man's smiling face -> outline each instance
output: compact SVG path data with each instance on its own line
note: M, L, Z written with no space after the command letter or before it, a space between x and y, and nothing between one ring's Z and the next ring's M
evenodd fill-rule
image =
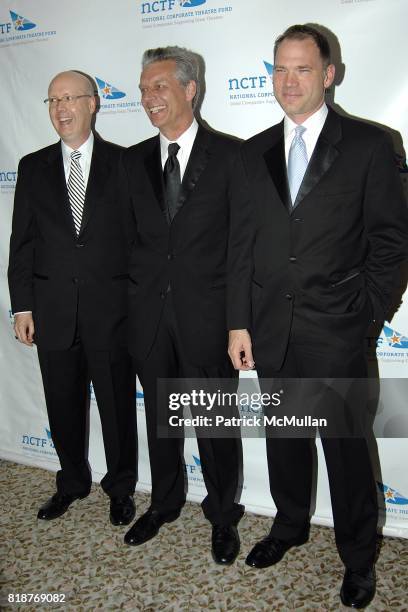
M318 46L310 36L301 40L293 39L282 40L277 50L274 64L273 83L275 96L285 113L296 123L301 124L319 108L324 103L325 90L333 83L335 70L334 65L330 64L325 68Z
M140 81L141 102L152 124L156 127L170 140L175 140L188 128L193 119L192 103L196 90L195 82L191 81L184 87L176 77L176 63L172 60L164 60L148 64L143 70Z
M86 141L89 136L91 129L92 116L95 111L96 104L91 85L89 81L84 76L74 72L64 72L56 76L50 84L48 92L49 98L55 98L60 99L66 96L83 96L69 103L62 100L50 105L49 110L50 118L53 125L62 140L69 146L74 149L78 148Z

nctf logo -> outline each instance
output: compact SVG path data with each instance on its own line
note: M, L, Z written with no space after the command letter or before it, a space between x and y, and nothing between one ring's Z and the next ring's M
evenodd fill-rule
M127 95L109 83L97 77L95 77L98 87L99 92L103 99L112 100L123 98Z
M383 496L386 503L397 505L408 505L408 499L402 495L397 491L386 485L380 482L377 482L378 487L380 492Z
M0 170L0 188L1 192L13 190L15 189L17 177L17 172L9 170Z
M0 34L8 34L11 30L13 24L15 31L24 31L32 29L36 27L36 24L21 15L19 15L13 11L9 11L12 22L8 22L0 25Z
M15 171L0 171L0 181L1 183L6 182L10 182L14 183L16 182L17 172Z
M43 40L56 34L56 31L38 31L37 27L37 23L35 23L26 17L10 10L9 12L11 20L4 23L0 23L0 43L4 43L17 42L26 39L32 39L32 42L42 39ZM28 31L36 29L35 33ZM12 30L14 27L14 33Z
M143 27L158 27L161 25L179 25L210 22L214 20L222 19L230 14L233 10L231 6L220 5L214 0L210 0L207 5L207 0L153 0L140 2L140 10L142 18Z
M228 80L229 86L229 91L233 91L242 89L246 90L259 88L260 89L265 88L269 79L267 77L272 77L273 73L273 65L268 62L263 61L267 74L259 75L255 75L231 78Z
M261 74L253 74L233 77L228 79L228 86L229 98L232 105L241 104L248 104L268 102L274 102L274 93L273 95L271 80L273 73L274 65L264 60L263 61L265 72Z
M27 450L38 453L39 452L43 454L50 455L55 455L54 444L52 440L51 434L50 430L45 427L45 437L41 436L33 436L30 434L23 434L21 441L24 449ZM46 449L53 449L52 452Z

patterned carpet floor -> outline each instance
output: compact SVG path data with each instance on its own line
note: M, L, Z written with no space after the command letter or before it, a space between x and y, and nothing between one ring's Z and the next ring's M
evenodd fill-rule
M54 492L54 473L0 460L0 609L4 611L59 610L78 612L100 610L126 610L138 612L263 611L335 611L343 609L338 594L343 574L343 567L336 553L332 528L312 526L310 541L300 548L292 549L278 565L265 570L254 570L244 564L245 557L253 544L269 531L270 518L247 513L240 522L241 552L233 567L220 567L213 563L210 552L211 529L197 504L187 503L179 520L163 527L157 537L140 547L127 547L122 540L127 529L110 525L108 500L98 485L94 485L90 497L74 503L64 516L51 522L37 521L36 514L39 506ZM367 609L371 611L408 611L408 539L384 538L377 566L378 584L376 598ZM42 594L61 593L65 594L65 603L9 603L9 595L24 593ZM136 493L137 516L149 506L149 496L144 493Z

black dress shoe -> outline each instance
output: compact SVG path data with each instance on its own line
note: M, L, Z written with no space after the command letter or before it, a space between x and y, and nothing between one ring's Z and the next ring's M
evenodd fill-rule
M357 609L365 608L370 603L374 597L376 588L376 579L374 567L369 567L356 570L346 569L340 593L341 600L343 605Z
M249 554L246 559L246 564L252 567L261 568L265 568L273 565L279 562L290 548L294 546L300 546L308 541L308 534L306 534L294 540L284 541L273 536L269 535L255 545Z
M114 526L125 525L130 524L133 519L135 515L135 505L132 496L128 495L121 497L112 497L110 503L110 521Z
M133 546L143 544L157 535L161 526L165 523L169 523L174 521L180 516L180 510L163 515L155 510L149 510L140 517L125 535L124 540L126 544Z
M230 565L235 561L240 549L240 541L238 531L236 526L229 525L227 526L213 525L212 530L212 555L215 563L223 565Z
M75 500L84 498L87 495L81 496L76 496L64 494L56 493L42 506L40 508L37 515L37 518L43 520L51 520L57 518L61 516L67 511L69 507Z

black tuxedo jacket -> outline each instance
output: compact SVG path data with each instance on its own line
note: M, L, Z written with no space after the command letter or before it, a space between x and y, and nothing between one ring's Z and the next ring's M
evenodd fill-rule
M203 366L214 365L225 361L227 353L226 300L226 265L230 212L230 193L233 180L233 163L240 144L227 137L212 133L200 126L198 130L183 179L178 202L178 209L170 225L168 221L163 186L159 135L128 149L124 156L124 163L131 200L131 212L137 227L130 261L129 318L131 351L140 361L146 357L154 341L167 291L170 285L174 308L184 352L193 365Z
M127 282L127 257L128 249L122 203L120 171L121 147L95 139L80 234L76 235L69 203L60 142L21 158L18 171L10 246L9 285L13 312L32 311L35 325L35 341L39 347L48 350L59 350L67 348L72 344L78 326L82 341L94 349L107 349L126 342Z
M407 209L390 142L386 133L366 123L342 117L329 108L329 113L311 158L294 206L291 206L285 158L283 122L253 137L243 145L237 169L232 211L231 247L229 254L229 290L228 325L230 329L249 328L252 334L256 362L274 369L280 368L295 319L300 338L317 343L329 352L360 345L371 319L384 320L398 267L407 254Z

